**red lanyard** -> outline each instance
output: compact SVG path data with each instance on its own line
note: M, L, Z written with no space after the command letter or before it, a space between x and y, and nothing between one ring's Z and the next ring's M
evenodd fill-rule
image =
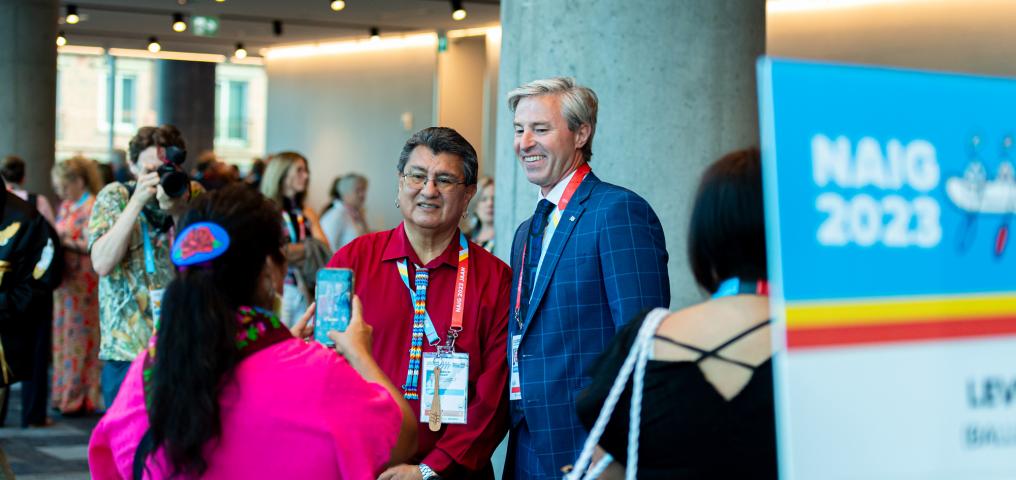
M575 192L586 176L591 172L591 167L586 163L584 163L576 169L574 175L568 184L560 200L557 205L557 209L563 212L569 203ZM520 329L522 328L522 321L519 317L520 311L522 291L522 281L526 273L524 270L528 244L528 240L523 247L522 256L520 264L521 270L518 282L514 315Z
M460 247L456 279L452 318L450 332L454 332L452 335L456 338L458 332L462 330L464 308L464 304L468 274L468 259L469 255L468 242L464 234L460 233ZM450 343L454 344L454 338Z
M454 294L453 308L450 328L445 347L449 348L454 346L454 342L462 328L463 322L464 308L469 267L468 266L469 251L468 242L465 235L460 232L460 246ZM408 272L407 259L397 261L397 269L400 276L409 291L415 307L415 292L410 286ZM429 316L426 312L425 330L429 343L433 345L440 340L435 340L437 333Z

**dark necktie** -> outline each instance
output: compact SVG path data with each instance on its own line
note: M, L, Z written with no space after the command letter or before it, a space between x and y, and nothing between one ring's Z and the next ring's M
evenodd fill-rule
M529 302L536 280L536 273L540 260L544 235L549 218L550 213L554 207L553 203L543 198L538 204L535 212L531 220L522 275L524 275L522 297L521 301L522 305L521 314L524 321L528 311Z

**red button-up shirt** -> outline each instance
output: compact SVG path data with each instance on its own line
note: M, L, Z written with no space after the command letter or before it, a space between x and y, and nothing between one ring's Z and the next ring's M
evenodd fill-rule
M443 476L469 474L460 470L476 471L486 467L494 450L507 432L508 420L506 345L511 273L506 263L469 241L468 274L462 330L455 344L456 351L469 353L469 378L467 424L445 425L437 432L431 432L425 424L419 424L419 451L413 462L426 464ZM362 301L364 321L373 327L373 354L379 366L397 387L403 385L406 379L414 315L413 301L397 269L397 260L407 259L410 285L414 284L415 271L420 262L401 223L396 229L361 236L335 254L327 266L354 269L354 290ZM454 290L458 263L459 239L457 234L444 252L423 267L430 269L426 307L443 344L451 322ZM408 400L419 422L419 400ZM424 337L422 352L437 351Z

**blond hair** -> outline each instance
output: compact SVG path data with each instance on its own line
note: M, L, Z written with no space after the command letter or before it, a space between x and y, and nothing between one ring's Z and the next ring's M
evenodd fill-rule
M513 115L518 104L523 98L547 95L558 95L561 102L562 115L566 120L570 131L576 132L580 126L587 123L590 127L590 135L581 149L586 162L590 162L592 155L592 145L596 127L598 107L598 99L594 91L587 87L578 85L572 77L555 77L531 81L516 88L508 93L508 105Z
M274 201L280 207L284 205L282 197L283 185L290 168L299 160L303 160L309 170L309 165L305 157L298 153L290 151L285 151L273 155L269 157L262 179L260 186L261 193L267 198ZM306 192L301 192L297 194L295 199L297 206L302 208L303 200Z
M79 155L64 160L54 165L52 169L52 175L66 181L70 181L80 178L89 192L94 195L102 188L103 184L101 176L95 161Z

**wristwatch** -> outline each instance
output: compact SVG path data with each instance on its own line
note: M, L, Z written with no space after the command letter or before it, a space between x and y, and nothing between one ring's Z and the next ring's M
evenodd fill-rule
M430 467L422 463L418 465L423 480L433 480L440 479L440 476L435 473Z

